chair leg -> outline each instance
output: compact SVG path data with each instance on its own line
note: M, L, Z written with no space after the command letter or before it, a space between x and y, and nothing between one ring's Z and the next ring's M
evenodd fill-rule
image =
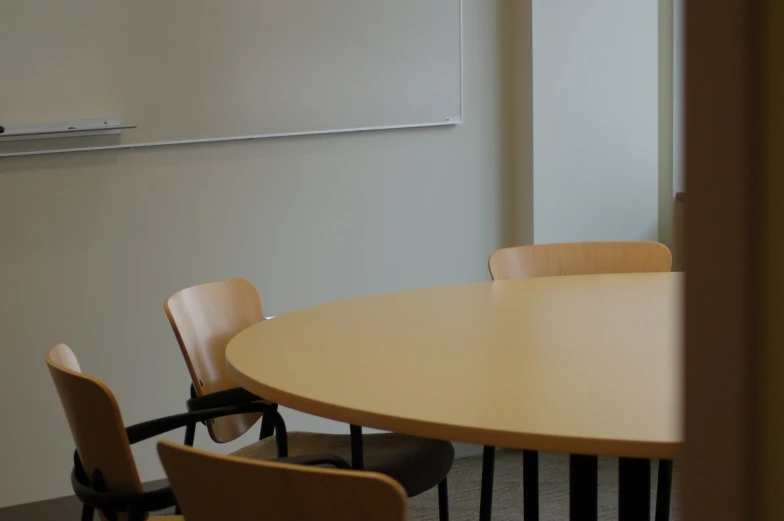
M184 440L184 444L191 447L193 446L195 437L196 425L195 423L187 424L186 428ZM175 507L175 515L181 515L181 511L178 503Z
M275 431L275 423L274 419L270 419L270 415L262 415L260 430L259 441L269 437L273 435ZM273 404L272 409L277 412L278 408L277 404Z
M147 512L141 509L129 508L127 515L127 521L145 521L147 516Z
M539 455L537 451L523 450L523 512L525 521L539 521Z
M492 509L493 482L494 476L495 448L491 446L485 446L483 452L482 475L480 501L479 521L490 521Z
M289 456L288 451L288 438L286 425L282 417L278 411L274 409L270 414L274 418L275 424L274 432L278 455L279 458L284 458Z
M438 495L439 517L439 521L449 521L449 506L448 497L447 478L445 477L438 485Z
M82 511L81 517L81 521L93 521L94 519L94 508L87 505L84 505Z
M193 446L195 437L196 426L195 422L187 425L186 428L184 440L184 444L191 447Z
M660 460L659 463L657 483L657 493L655 511L655 521L668 521L670 512L671 496L673 464L672 460Z

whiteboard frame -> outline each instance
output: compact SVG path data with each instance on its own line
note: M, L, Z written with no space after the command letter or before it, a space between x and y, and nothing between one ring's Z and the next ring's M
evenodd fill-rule
M164 141L160 142L136 143L44 150L40 150L4 153L0 151L0 158L92 151L125 149L220 142L283 138L322 135L392 130L455 126L462 124L464 119L464 0L459 0L459 110L460 114L456 117L449 117L440 122L363 127L331 129L308 131L237 136Z

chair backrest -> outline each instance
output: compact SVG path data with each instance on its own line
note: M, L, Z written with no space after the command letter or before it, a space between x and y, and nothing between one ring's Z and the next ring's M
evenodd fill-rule
M271 521L404 521L406 514L406 494L401 485L388 476L372 472L341 470L245 459L206 452L163 440L158 446L159 455L184 516L187 521L213 521L219 519L238 521L255 521L259 519Z
M82 374L77 358L68 346L59 344L48 351L45 358L68 421L80 459L89 478L93 478L93 471L99 470L110 492L142 492L142 486L116 399L110 389L98 379Z
M163 305L188 367L197 396L202 396L238 386L227 373L225 351L230 340L244 329L264 320L261 299L254 285L245 279L234 279L203 284L182 290L169 297ZM221 443L232 441L243 434L259 420L261 413L221 417L206 423L212 440Z
M500 249L492 253L488 262L490 273L494 280L519 279L523 278L568 275L660 272L671 271L672 255L665 245L655 242L584 242L582 243L564 243L531 245Z

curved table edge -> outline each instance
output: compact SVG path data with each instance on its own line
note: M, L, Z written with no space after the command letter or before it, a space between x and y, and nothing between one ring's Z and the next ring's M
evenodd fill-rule
M602 439L522 433L492 430L405 418L340 406L301 396L263 384L249 377L233 366L227 356L227 369L230 376L242 387L267 400L298 411L336 421L408 435L510 449L604 456L609 457L671 460L676 458L682 442L631 441L627 440Z

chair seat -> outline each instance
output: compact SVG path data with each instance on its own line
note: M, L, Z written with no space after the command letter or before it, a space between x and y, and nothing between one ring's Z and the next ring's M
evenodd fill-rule
M364 468L390 476L401 484L410 498L437 486L447 475L452 465L454 457L454 447L448 442L406 435L385 433L383 434L363 434L363 445ZM351 463L351 435L341 435L299 432L290 432L288 436L289 457L328 453L336 455ZM232 453L233 456L255 459L270 460L277 458L277 451L274 436L252 444Z

